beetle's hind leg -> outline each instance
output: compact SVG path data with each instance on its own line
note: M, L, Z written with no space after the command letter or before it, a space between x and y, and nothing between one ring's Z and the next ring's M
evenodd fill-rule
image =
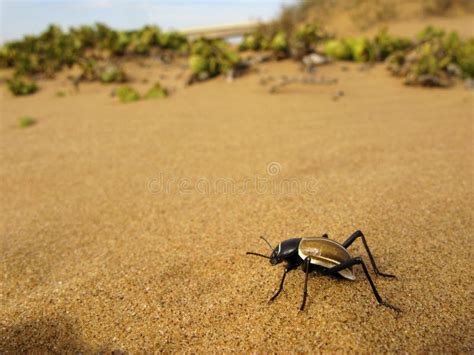
M325 271L325 274L333 275L346 268L356 265L360 264L362 267L365 275L370 285L374 295L376 299L379 304L392 309L398 312L402 312L398 307L394 306L383 300L378 291L372 279L371 278L367 268L364 262L361 257L356 257L343 262L336 266L330 268Z
M382 276L384 277L395 278L396 276L394 275L380 272L376 264L371 252L369 248L365 237L363 233L359 230L358 230L352 234L342 245L346 248L348 248L356 239L360 237L362 240L364 247L366 250L370 261L376 275Z
M311 259L312 258L309 257L305 258L304 263L305 278L303 295L303 299L302 303L300 307L300 311L303 311L306 303L307 295L307 286L309 273L310 269L310 265Z

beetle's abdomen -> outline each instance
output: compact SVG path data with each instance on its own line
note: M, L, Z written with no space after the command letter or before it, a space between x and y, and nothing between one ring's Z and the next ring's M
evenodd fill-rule
M312 264L319 265L328 268L338 265L342 262L346 261L352 258L348 251L343 246L336 242L326 238L314 237L310 237L301 239L298 250L298 255L303 259L310 256ZM355 280L355 276L351 267L346 269L340 270L338 273L345 278L351 280Z

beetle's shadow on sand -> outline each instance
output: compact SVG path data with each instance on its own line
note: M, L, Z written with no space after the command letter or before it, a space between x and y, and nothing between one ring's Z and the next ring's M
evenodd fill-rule
M2 325L0 329L0 353L15 353L34 352L43 353L47 352L62 353L95 353L103 351L104 349L90 346L83 341L82 335L75 326L71 319L67 317L51 317L45 316L38 319L33 319L27 322L15 324L11 326Z

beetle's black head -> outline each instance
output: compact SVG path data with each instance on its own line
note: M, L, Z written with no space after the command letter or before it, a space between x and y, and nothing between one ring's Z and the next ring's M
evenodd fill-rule
M276 265L284 261L293 263L297 261L298 255L298 248L301 238L295 238L286 240L281 243L275 248L273 249L268 241L265 240L265 238L261 237L268 245L272 251L271 255L267 256L259 253L251 252L247 252L247 254L254 255L262 257L269 259L272 265Z
M282 262L283 260L281 257L281 244L279 244L272 252L272 253L270 257L270 262L272 265L276 265Z
M294 263L298 257L298 248L301 238L293 238L284 241L277 246L273 251L270 257L270 261L272 265L276 265L284 261Z

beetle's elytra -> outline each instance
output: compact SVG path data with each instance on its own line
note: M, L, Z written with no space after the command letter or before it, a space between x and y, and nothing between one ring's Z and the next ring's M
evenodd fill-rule
M302 270L306 272L302 303L299 310L304 309L306 303L308 275L313 271L317 271L321 274L326 275L338 275L350 280L356 280L353 271L353 265L361 265L365 275L370 285L376 299L379 304L399 312L402 311L397 307L392 305L382 299L373 281L363 260L360 256L352 257L347 248L358 238L361 238L374 271L376 275L390 278L394 278L394 275L383 273L379 271L365 238L364 234L359 230L354 233L342 244L328 238L327 233L321 237L294 238L286 240L282 242L274 249L265 238L261 237L268 245L272 251L271 255L267 256L259 253L247 252L247 254L260 256L269 259L272 265L276 265L282 262L287 262L279 288L270 300L273 301L280 294L283 289L285 279L288 272L302 266Z

